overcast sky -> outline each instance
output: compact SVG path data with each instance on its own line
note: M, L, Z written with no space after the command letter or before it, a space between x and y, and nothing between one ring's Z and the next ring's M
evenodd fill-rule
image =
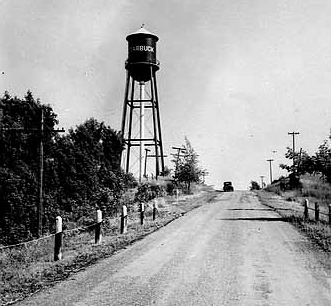
M281 174L277 165L284 161L285 148L293 143L287 132L298 131L297 148L301 147L311 153L328 137L331 124L330 100L331 96L331 0L202 0L163 1L113 0L0 0L0 69L5 73L0 75L0 92L7 90L13 95L23 97L28 89L44 103L50 103L57 114L61 127L70 128L82 123L88 118L93 117L108 124L115 129L120 130L125 80L124 63L127 57L127 47L126 36L140 28L141 23L145 23L147 29L159 36L158 56L161 66L157 76L165 153L170 154L171 146L183 144L186 135L200 156L201 166L210 172L207 182L219 187L224 180L232 180L236 188L247 189L251 180L260 181L260 174L269 177L269 167L266 159L274 158L274 178Z

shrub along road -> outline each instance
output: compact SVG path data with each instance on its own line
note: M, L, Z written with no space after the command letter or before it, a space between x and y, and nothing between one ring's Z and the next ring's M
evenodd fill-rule
M213 201L205 204L125 249L64 281L21 302L17 305L66 305L70 306L97 305L254 305L331 305L331 274L328 265L331 255L320 250L272 209L261 204L254 193L237 191L232 193L222 193Z

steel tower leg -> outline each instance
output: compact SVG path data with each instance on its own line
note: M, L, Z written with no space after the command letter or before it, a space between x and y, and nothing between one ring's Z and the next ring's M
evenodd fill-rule
M154 143L155 148L156 174L156 179L159 175L159 162L158 143L158 135L157 130L156 117L155 96L155 91L153 77L153 70L151 66L150 70L151 74L150 86L151 84L151 101L152 109L153 123L154 139L155 145Z
M123 137L124 137L125 125L126 119L127 105L129 89L130 77L128 70L126 74L126 79L125 92L123 108L122 117L121 132Z
M133 107L134 91L134 86L135 82L133 78L132 77L131 93L131 103L129 103L130 101L127 101L127 105L130 107L129 122L128 136L127 143L127 149L126 164L126 168L125 172L129 174L130 157L131 144L132 128Z
M125 143L125 128L127 109L127 104L129 91L130 81L130 76L129 71L127 71L126 76L125 94L124 99L122 117L121 130L121 134L123 138L123 139ZM121 168L124 152L124 148L121 154L119 163Z
M155 102L156 104L158 129L159 134L158 136L160 149L161 167L161 171L164 172L164 160L163 145L162 141L161 124L160 113L158 99L158 95L156 78L156 74L154 70L152 71L153 79L152 77L153 81L155 90Z
M139 183L143 182L142 181L143 173L143 160L144 146L144 142L145 141L141 140L145 138L145 131L144 133L145 127L145 82L140 82L139 87L140 85L140 94L139 98L140 102L140 113L139 117L140 123L139 133L140 137L139 156Z

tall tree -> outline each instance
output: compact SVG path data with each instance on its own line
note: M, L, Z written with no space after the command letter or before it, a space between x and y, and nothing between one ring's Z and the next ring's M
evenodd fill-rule
M0 145L1 149L0 160L0 232L6 234L6 241L11 242L15 242L18 237L23 238L28 238L36 233L36 217L38 193L39 151L39 146L41 134L40 130L41 124L41 109L44 113L45 131L43 134L43 139L46 155L52 146L54 133L52 131L55 124L57 124L56 116L49 105L42 105L39 100L35 100L31 92L29 90L24 98L11 97L7 91L0 100Z
M184 146L185 150L185 153L183 157L179 159L177 166L175 177L175 180L179 182L179 183L183 183L187 190L190 191L191 183L194 182L199 182L202 172L200 168L198 166L198 155L193 148L189 140L185 136L185 142Z
M79 125L74 129L70 129L68 135L56 138L56 148L54 158L57 162L57 168L58 182L61 188L57 196L61 204L61 208L70 213L74 210L76 220L86 216L94 205L102 206L102 208L110 213L114 212L117 208L118 202L126 186L131 180L129 176L123 174L120 167L120 155L123 149L123 140L121 134L93 118L91 118Z
M123 139L120 133L93 118L87 120L74 129L70 129L66 135L57 135L53 130L57 120L52 108L48 105L41 104L39 100L35 100L30 91L23 99L12 97L7 93L0 100L0 145L1 149L0 160L0 243L14 243L36 236L37 231L38 176L39 168L39 143L42 135L44 146L44 198L43 226L46 232L52 230L55 216L60 215L66 220L80 223L93 222L93 212L96 205L102 208L106 215L113 214L119 206L121 196L125 188L136 183L132 175L124 174L120 167L120 155L123 149ZM44 115L44 133L40 133L41 109Z

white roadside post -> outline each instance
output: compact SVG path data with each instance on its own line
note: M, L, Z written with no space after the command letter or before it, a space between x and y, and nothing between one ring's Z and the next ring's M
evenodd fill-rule
M123 234L127 232L127 209L126 205L124 205L122 206L121 223L121 227L120 231L122 235Z
M95 244L100 244L102 240L102 235L101 231L102 223L102 211L99 209L97 209L96 212L96 217L95 234Z
M144 213L145 209L144 207L144 203L140 203L140 224L143 225L144 223Z
M304 219L307 220L309 219L309 214L308 209L309 205L309 201L310 200L306 199L304 201Z
M63 239L62 222L62 218L59 216L57 216L56 219L56 230L55 237L54 256L54 261L57 261L62 259L62 243Z
M319 206L318 202L315 202L315 221L318 222L319 220L320 209Z
M157 202L157 198L155 198L153 204L153 220L154 222L156 218L157 206L158 208Z

